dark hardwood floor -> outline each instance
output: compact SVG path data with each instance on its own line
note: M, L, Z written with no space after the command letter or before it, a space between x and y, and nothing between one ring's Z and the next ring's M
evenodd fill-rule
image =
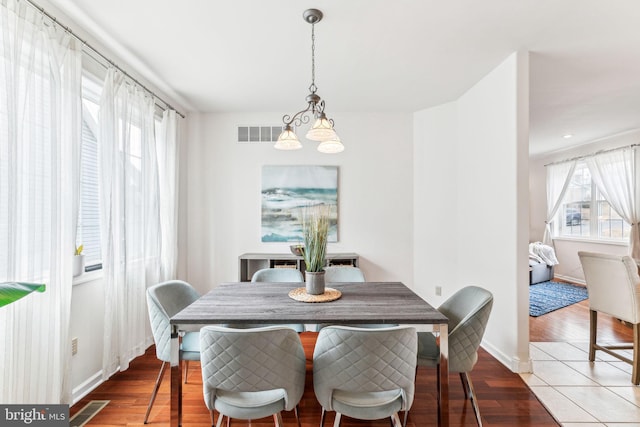
M580 341L584 342L589 340L589 307L588 300L583 301L538 317L530 317L530 342L575 342ZM605 341L632 342L632 327L622 323L613 317L598 313L598 340Z
M471 376L476 390L485 426L554 426L558 425L517 374L513 373L483 350L479 354L480 359ZM133 426L142 424L148 401L160 364L156 357L152 346L144 355L134 360L127 371L115 375L71 408L71 416L92 400L110 400L111 402L89 422L87 426ZM417 376L417 386L415 398L408 420L408 427L437 426L436 416L435 369L419 368ZM202 381L198 363L191 363L189 381L184 387L184 411L183 426L210 426L210 418L202 397ZM476 426L472 405L465 399L458 375L451 375L450 388L450 426ZM300 419L303 427L318 427L321 409L313 393L311 363L308 363L306 391L300 404ZM169 383L167 374L150 416L150 425L168 425L169 415ZM388 420L370 421L358 421L343 417L342 425L346 427L363 426L389 426ZM316 333L306 332L301 335L307 358L311 360ZM274 426L271 419L252 420L251 426L256 427ZM285 425L295 425L295 419L291 413L284 413ZM243 426L248 424L236 419L231 425ZM331 414L324 423L331 426L334 418Z

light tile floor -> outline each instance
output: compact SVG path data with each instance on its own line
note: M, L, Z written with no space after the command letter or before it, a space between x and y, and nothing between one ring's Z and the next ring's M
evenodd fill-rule
M588 361L588 343L536 342L530 344L530 353L533 363L533 373L520 375L523 379L561 425L565 427L640 427L640 387L630 383L631 366L600 351L596 353L596 361L592 363ZM633 357L630 350L627 357Z

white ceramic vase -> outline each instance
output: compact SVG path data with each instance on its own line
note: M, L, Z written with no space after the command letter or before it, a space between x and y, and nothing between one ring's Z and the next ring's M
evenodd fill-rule
M85 269L85 264L84 255L82 254L80 255L75 255L73 259L73 276L75 277L79 276L83 274Z

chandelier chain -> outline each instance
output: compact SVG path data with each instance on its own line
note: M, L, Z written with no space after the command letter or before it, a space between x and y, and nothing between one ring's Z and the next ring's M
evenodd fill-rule
M312 28L311 39L312 43L311 45L312 59L311 63L312 65L312 82L309 88L310 92L315 94L317 90L317 88L315 84L315 25L316 24L312 23Z

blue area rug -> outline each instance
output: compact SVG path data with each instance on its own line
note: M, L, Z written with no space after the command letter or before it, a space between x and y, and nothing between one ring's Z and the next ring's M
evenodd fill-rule
M530 316L536 317L579 302L588 298L587 288L564 283L548 281L536 284L530 286Z

